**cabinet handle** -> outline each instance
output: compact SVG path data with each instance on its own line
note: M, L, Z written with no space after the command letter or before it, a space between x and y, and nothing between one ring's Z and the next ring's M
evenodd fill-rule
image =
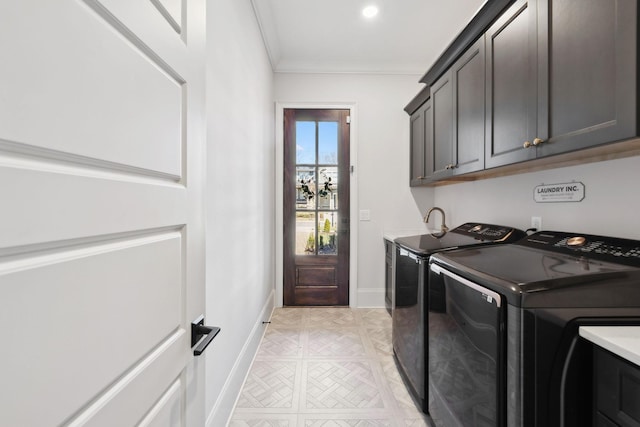
M449 164L445 166L445 169L449 170L450 169L454 169L456 166L452 164Z
M414 179L416 179L420 180L425 178L423 177L425 176L419 176Z
M539 138L535 138L533 141L533 145L536 146L537 146L543 143L545 141Z
M526 150L526 148L530 148L532 146L531 142L527 141L526 140L523 144L523 146Z

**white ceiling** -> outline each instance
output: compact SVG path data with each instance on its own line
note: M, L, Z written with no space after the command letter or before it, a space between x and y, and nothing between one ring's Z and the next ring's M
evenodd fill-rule
M251 0L263 35L274 72L322 72L424 74L427 70L482 6L485 0ZM372 3L379 7L380 13L369 21L362 16L361 10Z

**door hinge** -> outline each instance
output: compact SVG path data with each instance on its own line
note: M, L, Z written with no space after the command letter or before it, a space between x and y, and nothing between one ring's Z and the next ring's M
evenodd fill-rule
M351 117L350 115L346 117L346 123L349 124L351 123Z

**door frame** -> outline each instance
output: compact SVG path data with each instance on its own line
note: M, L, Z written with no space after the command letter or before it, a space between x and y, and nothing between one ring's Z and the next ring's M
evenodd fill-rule
M314 103L276 102L275 133L275 209L275 299L274 303L276 307L283 307L283 235L284 231L283 218L283 201L284 155L284 109L348 109L351 118L350 129L350 167L352 171L350 175L350 225L349 280L349 306L353 308L357 307L357 269L358 213L357 156L357 119L355 103Z

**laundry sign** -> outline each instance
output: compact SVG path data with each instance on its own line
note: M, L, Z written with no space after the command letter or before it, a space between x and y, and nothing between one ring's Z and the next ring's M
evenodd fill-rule
M534 187L534 200L538 203L571 202L579 202L583 200L585 196L585 187L583 183L579 182L572 182L568 183L564 183L544 185L545 184Z

